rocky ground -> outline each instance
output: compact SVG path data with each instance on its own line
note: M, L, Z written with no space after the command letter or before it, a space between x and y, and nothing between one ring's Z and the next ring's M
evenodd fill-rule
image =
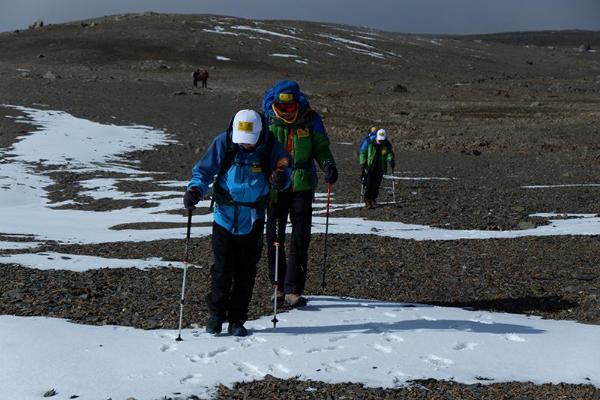
M507 230L522 229L548 223L545 219L529 217L536 212L597 213L600 207L598 186L531 189L522 186L599 183L600 161L599 119L600 85L600 53L579 53L582 35L597 49L598 33L564 32L559 36L541 33L468 37L435 37L397 34L341 26L296 22L255 22L206 16L143 15L105 17L97 20L0 34L0 103L62 110L96 122L137 123L165 129L178 142L130 155L144 170L166 172L160 179L187 180L191 165L200 157L214 135L225 128L232 114L241 107L258 108L262 92L280 78L298 79L314 107L323 114L340 171L340 182L334 186L336 203L355 202L360 198L356 149L362 135L373 125L387 128L397 153L397 176L448 178L431 180L399 180L396 184L397 205L385 204L374 210L354 209L336 212L335 216L355 216L457 229ZM598 237L556 237L493 240L413 241L367 236L335 235L329 238L328 288L321 290L319 278L324 240L314 234L307 292L516 312L600 324L600 283ZM81 273L30 269L6 264L0 278L0 314L49 315L91 324L120 324L146 328L175 327L180 274L176 269L102 269ZM599 398L592 387L517 383L469 386L444 382L422 382L408 389L389 390L365 389L355 385L326 385L316 382L266 380L219 391L222 398L264 398L264 393L279 393L282 398ZM179 262L183 253L183 241L82 245L45 243L40 250L123 258L159 257ZM100 210L148 206L145 202L107 199L95 200L81 195L79 182L91 175L56 172L49 190L52 202L75 198L83 210ZM208 239L193 239L193 261L204 268L190 270L190 299L185 325L203 324L207 313L200 299L206 288L210 255ZM250 314L252 318L270 313L268 282L262 260ZM0 118L0 147L7 147L30 129L7 118ZM210 70L209 90L191 87L190 72L198 67ZM132 192L153 190L153 182L121 188ZM268 30L285 36L262 34L238 26ZM1 107L2 115L18 116L14 110ZM389 201L392 195L383 188L380 201ZM293 53L297 59L270 56Z

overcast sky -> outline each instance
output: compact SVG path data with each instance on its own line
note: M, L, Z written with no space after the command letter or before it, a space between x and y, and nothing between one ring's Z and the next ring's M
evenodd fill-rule
M461 34L527 30L579 29L600 30L600 0L297 0L138 0L0 0L0 31L26 28L34 20L42 19L47 23L56 23L122 13L151 11L177 13L203 13L220 14L259 19L292 19L333 22L367 26L392 31L418 33L442 33Z

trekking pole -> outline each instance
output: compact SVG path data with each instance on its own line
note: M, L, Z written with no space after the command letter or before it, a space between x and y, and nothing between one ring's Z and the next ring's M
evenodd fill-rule
M274 330L278 321L277 316L278 285L279 285L278 278L279 254L279 249L280 245L279 240L279 206L277 197L276 196L275 209L275 239L274 243L275 249L275 258L274 291L273 300L273 318L271 321L273 325ZM277 196L277 193L274 194Z
M185 300L185 292L187 271L188 267L189 255L189 248L191 232L192 213L193 209L189 209L188 214L187 231L185 248L184 269L181 294L180 307L179 317L178 336L175 341L183 341L181 334L183 316L183 312Z
M395 187L395 182L394 169L392 166L392 189L393 199L393 203L396 204Z
M329 221L330 207L331 191L332 185L330 182L328 185L327 199L326 208L326 225L324 245L324 253L322 271L322 280L321 284L322 288L326 288L326 283L325 276L326 272L327 252L327 245L328 231Z

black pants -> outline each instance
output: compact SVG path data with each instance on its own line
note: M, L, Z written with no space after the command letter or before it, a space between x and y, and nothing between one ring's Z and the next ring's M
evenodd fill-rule
M264 220L257 220L254 225L252 231L246 235L235 235L213 222L212 237L212 245L214 256L214 263L211 269L211 292L206 295L207 304L211 315L217 315L231 323L244 323L247 319L248 308L252 295L256 276L257 264L261 257L263 242Z
M367 174L365 178L365 189L364 198L367 199L376 200L378 196L380 187L383 177L383 173L379 171L380 172L374 172L372 171Z
M207 80L202 80L202 88L207 88Z
M267 230L268 256L271 284L275 283L275 238L276 215L278 214L279 224L279 241L280 245L279 252L278 285L287 294L303 294L307 273L308 256L311 234L313 191L304 191L302 192L288 192L278 193L278 204L272 203L268 209ZM286 264L285 244L285 230L288 214L292 225L291 241L289 245L289 257Z

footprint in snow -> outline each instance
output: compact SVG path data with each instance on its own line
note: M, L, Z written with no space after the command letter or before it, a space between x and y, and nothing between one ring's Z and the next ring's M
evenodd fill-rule
M328 341L331 342L335 342L350 338L351 337L356 336L354 335L342 335L338 336L334 336L329 338Z
M468 350L474 350L478 345L478 343L472 342L456 342L452 347L452 349L457 351Z
M270 372L275 373L280 373L287 374L291 373L291 370L285 366L281 364L270 364L269 367Z
M267 340L261 337L253 336L250 336L246 337L240 337L235 339L236 342L243 348L248 348L253 346L256 345L267 342Z
M343 346L328 346L326 347L319 347L311 348L305 351L307 353L319 353L323 352L330 351L338 350L343 348Z
M162 344L160 348L161 352L171 352L177 350L177 346L174 344Z
M392 348L388 346L384 346L380 344L373 344L371 345L370 345L373 349L382 353L384 353L388 354L392 352Z
M236 367L237 371L241 373L245 377L257 379L258 378L262 378L267 374L261 371L258 367L250 363L246 362L240 363L232 363L233 366Z
M391 343L394 342L400 342L404 341L404 338L396 334L395 334L388 333L384 335L384 340Z
M188 375L181 379L179 383L186 384L200 384L202 381L202 374L198 373L195 374L189 375Z
M220 354L224 354L231 350L231 348L221 347L214 350L206 352L197 355L187 356L190 361L195 363L200 362L207 363L214 362L214 358Z
M504 335L504 337L507 341L518 342L525 342L526 340L517 334L511 333L512 334L508 334Z
M437 371L438 370L447 368L455 363L454 362L454 361L434 355L427 355L429 356L424 356L420 357L426 364L426 365L432 369Z
M281 348L277 349L278 348L272 348L273 352L278 356L289 356L293 355L293 352L285 348Z

